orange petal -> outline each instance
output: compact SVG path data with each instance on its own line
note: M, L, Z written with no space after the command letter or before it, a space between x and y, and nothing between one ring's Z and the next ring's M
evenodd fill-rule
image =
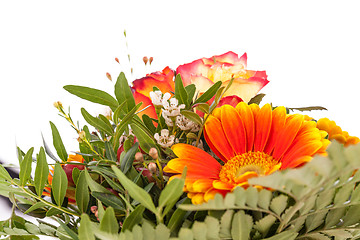
M141 118L142 115L147 115L151 118L157 119L157 115L154 107L150 98L140 93L135 91L133 94L135 101L136 105L137 104L141 102L143 103L139 109L139 111L145 108L146 108L145 110L140 112L138 115Z
M198 179L200 180L196 180L192 185L192 190L195 192L204 192L204 193L211 188L212 188L214 179Z
M220 190L232 190L234 187L234 185L229 183L224 182L220 180L214 180L212 185L213 185L214 188Z
M174 91L174 89L168 81L160 81L155 79L155 78L149 76L139 79L133 81L133 89L137 90L135 91L142 94L147 97L150 97L150 92L153 91L153 86L155 86L159 88L162 93L173 91Z
M219 164L211 155L204 151L194 146L187 144L182 143L178 143L178 144L173 145L171 149L175 154L177 156L180 158L184 158L193 159L194 161L198 161L204 163L204 164L215 168L219 166Z
M322 144L320 140L314 140L312 141L300 142L304 144L297 144L295 145L286 153L281 161L282 163L281 169L285 169L289 167L295 165L299 165L297 164L293 164L299 160L297 159L301 159L305 157L312 157L322 146Z
M183 170L185 166L187 167L187 171L186 178L192 179L201 178L212 178L216 179L217 178L221 168L221 164L217 163L219 165L216 166L210 165L205 161L197 161L193 159L176 158L169 161L164 171L166 170L166 171L174 173L182 173ZM172 169L169 171L167 170Z
M222 126L221 122L216 118L210 115L208 119L205 123L204 130L205 128L205 133L210 141L210 142L215 149L224 157L226 161L229 159L233 158L235 155L233 150L227 139L223 129Z
M276 144L277 140L279 136L279 130L283 128L286 120L286 108L284 107L278 107L272 111L272 121L270 134L264 152L268 154L271 154Z
M278 160L282 157L293 142L303 122L304 116L299 114L296 114L292 115L288 115L283 129L279 130L279 135L273 154L272 154L274 158Z
M250 107L247 103L243 102L241 102L236 106L236 110L237 110L243 122L246 134L247 146L246 152L247 151L252 151L254 142L255 134L255 122L254 117L252 111Z
M254 151L264 151L264 149L268 140L269 134L270 134L272 119L272 109L270 104L265 104L260 110L256 117L255 127L256 126L254 145Z
M246 134L243 122L235 108L229 105L225 105L221 107L221 123L225 134L229 142L232 147L234 152L237 154L241 154L246 152Z
M228 192L231 192L227 190L211 189L207 191L204 196L204 199L206 202L209 201L209 200L214 198L216 194L220 194L224 197Z

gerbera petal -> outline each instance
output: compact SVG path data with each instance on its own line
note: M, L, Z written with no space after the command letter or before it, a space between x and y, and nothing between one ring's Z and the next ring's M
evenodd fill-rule
M209 201L209 200L214 198L216 194L222 194L220 195L224 196L230 191L226 190L212 189L211 189L207 191L204 196L204 199L206 202Z
M274 158L279 160L285 153L289 147L290 147L300 128L303 122L304 116L299 114L295 114L287 117L285 125L282 129L279 130L279 135L274 151L272 155Z
M263 151L265 147L270 133L272 120L272 109L270 104L265 104L260 110L256 117L256 123L255 121L256 128L254 144L254 151Z
M187 158L202 162L203 162L207 165L210 165L211 167L215 167L219 165L219 164L211 155L204 151L194 146L187 144L181 143L180 143L173 145L171 148L175 155L179 157L180 158Z
M205 133L212 144L216 149L219 153L220 152L223 157L225 157L225 161L234 157L235 155L233 150L227 139L222 126L221 122L216 118L210 115L208 119L205 123L204 130L205 128Z
M236 111L237 110L240 116L243 121L244 126L246 134L247 144L247 151L252 151L255 135L255 122L254 117L252 111L250 107L247 103L243 102L240 102L236 107Z
M270 134L264 152L268 154L271 154L276 144L277 140L279 136L279 129L282 129L285 123L286 119L286 108L284 107L278 107L272 111L272 121Z
M205 192L211 188L212 188L214 179L199 179L194 182L192 187L194 188L192 190L195 192Z
M188 197L191 198L192 203L195 204L200 204L204 202L204 193L192 193L194 194L189 195L191 194L188 194Z
M209 165L206 161L197 161L193 159L176 158L169 161L164 171L168 172L177 173L182 173L183 170L186 165L187 169L187 175L186 177L190 179L195 178L217 178L220 170L221 166L218 162L217 166L213 165Z
M246 134L243 122L235 108L229 105L224 105L224 106L220 108L222 109L221 114L221 121L224 132L229 142L233 149L236 154L241 154L245 152L246 152Z
M234 185L230 183L225 182L218 180L214 180L212 184L215 189L222 190L230 190L234 188Z

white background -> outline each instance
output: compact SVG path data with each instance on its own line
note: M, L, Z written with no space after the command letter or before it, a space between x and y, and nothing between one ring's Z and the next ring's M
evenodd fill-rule
M247 51L248 57L248 70L266 70L270 82L261 92L266 93L265 102L292 107L319 105L326 107L329 111L308 114L317 118L326 116L334 120L352 135L360 136L360 128L358 124L358 89L360 58L360 37L359 32L360 16L356 1L177 1L47 1L0 1L0 14L0 161L17 164L15 149L16 144L26 151L34 145L36 153L42 144L41 132L50 146L52 142L49 121L57 125L68 151L77 151L76 132L58 114L52 103L60 100L66 108L70 105L73 119L85 124L78 109L84 105L93 115L104 110L102 106L88 103L69 94L61 88L67 84L83 85L111 92L114 83L105 78L108 71L115 80L120 71L125 71L129 81L139 78L151 71L161 70L168 65L175 70L178 65L190 62L198 58L221 54L231 50L240 55ZM145 68L142 60L143 56L155 57L151 68ZM120 59L120 65L114 61L115 56ZM130 67L134 67L134 74L130 75ZM126 57L129 53L131 60L130 65ZM124 29L128 34L125 40Z

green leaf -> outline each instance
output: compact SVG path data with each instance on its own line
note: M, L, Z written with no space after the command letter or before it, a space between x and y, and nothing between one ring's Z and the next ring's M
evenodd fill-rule
M61 162L51 151L46 142L43 136L43 134L41 134L42 136L43 143L46 154L56 162ZM18 149L18 152L22 150Z
M127 113L122 119L119 125L117 125L114 138L114 148L116 149L119 145L119 140L121 136L128 127L128 125L134 117L136 115L134 115L137 110L137 109L136 105L132 110Z
M132 166L134 159L134 157L136 153L137 152L139 147L139 143L137 141L125 154L125 156L121 159L120 166L121 171L125 174L127 173Z
M87 214L83 213L81 216L81 218L80 225L78 231L79 235L78 235L80 240L95 240L95 237L93 231L93 226L89 217Z
M100 231L102 231L113 234L117 234L119 229L119 224L116 219L114 210L112 207L108 207L105 211L104 215L100 223Z
M119 121L122 117L123 114L124 116L124 111L123 109L126 105L127 107L126 102L122 102L117 108L114 112L113 116L113 120L116 125L120 122Z
M281 214L285 209L287 205L288 197L285 195L280 195L272 199L270 206L270 209L276 213L276 214L280 216Z
M20 185L23 186L25 185L30 177L31 174L32 156L34 149L33 147L29 149L20 165L20 171L19 175L20 181Z
M127 106L127 112L134 108L135 106L135 101L132 93L124 73L122 72L121 72L118 77L115 86L115 95L119 104L126 102Z
M193 99L196 92L196 86L193 84L189 84L191 85L187 85L185 88L186 91L188 95L188 104L187 104L189 107Z
M37 202L29 208L24 212L24 214L28 214L28 213L40 208L42 208L46 206L46 204L42 202Z
M115 162L117 161L117 155L112 147L111 143L107 141L105 141L105 152L107 159L108 159Z
M151 197L145 190L134 183L129 179L115 166L111 166L118 179L123 186L128 192L131 197L139 202L145 207L149 209L151 211L155 213L157 211Z
M101 185L92 179L86 168L83 170L85 173L85 178L88 185L91 191L94 192L92 191L96 192L111 193L111 192Z
M174 178L173 180L169 182L161 192L159 199L159 208L163 208L165 206L169 204L177 201L183 193L183 189L185 181L184 179L180 178Z
M259 105L264 97L266 95L264 94L257 94L257 95L250 99L250 102L249 100L248 105L253 104L253 103Z
M89 195L88 184L86 180L86 175L85 171L81 171L78 179L76 185L75 193L75 197L76 203L78 207L80 212L86 212L90 198Z
M150 148L155 147L156 149L156 144L154 138L153 140L153 136L150 136L143 125L137 121L133 121L130 125L132 129L140 144L141 149L147 153L149 152Z
M144 114L143 116L142 114L142 120L144 124L150 132L154 134L156 132L156 128L153 123L153 121L149 116Z
M205 103L199 103L195 105L194 104L195 109L207 114L209 113L209 108L210 108L209 104Z
M194 104L199 103L204 103L211 99L216 93L220 87L221 87L222 83L220 80L213 85L194 102Z
M11 181L12 179L11 177L5 168L0 164L0 178L3 179L8 180L6 181Z
M107 193L95 192L91 192L92 196L99 200L104 204L112 207L119 210L124 211L126 210L123 203L120 198L116 196L112 193Z
M53 144L55 148L58 155L63 162L67 161L68 155L66 151L65 147L63 143L60 135L58 131L58 130L54 124L50 121L51 128L52 132L53 140Z
M187 213L187 211L185 211L180 208L176 208L176 209L173 214L172 214L170 219L167 225L171 232L177 232L183 222L184 219ZM190 198L186 198L184 202L181 204L189 204L191 203L191 199Z
M59 219L57 219L57 220L60 225L71 238L75 240L79 240L79 239L76 233L72 230L65 224Z
M299 111L303 112L304 111L322 110L328 110L324 107L318 106L311 106L309 107L292 108L286 108L292 111L296 110Z
M131 214L127 217L125 219L123 223L123 226L121 231L124 232L125 230L129 230L132 231L133 227L136 225L141 223L143 217L142 216L145 209L146 208L142 205L138 205Z
M67 85L63 87L67 91L83 99L87 100L91 102L109 106L114 112L118 105L119 105L115 98L112 97L112 96L105 92L97 89L81 86L69 85Z
M188 101L188 94L183 84L180 74L177 74L175 78L175 98L178 100L179 104L186 104L184 105L189 106Z
M248 240L250 235L251 230L253 225L253 221L251 216L246 214L245 213L244 211L240 211L236 213L235 213L233 217L231 232L232 238L235 240Z
M87 122L91 125L110 136L112 136L114 132L113 128L112 127L108 125L103 121L98 118L92 116L83 108L81 108L81 111L82 115L86 121Z
M267 235L268 232L273 225L277 219L273 216L272 215L268 215L266 216L255 223L254 228L255 229L257 230L261 233L263 237Z
M45 152L43 147L41 147L40 150L39 154L37 157L37 162L35 172L34 182L36 193L37 193L40 198L42 194L46 183L48 179L49 169L46 158Z
M190 120L199 125L202 126L203 122L203 121L200 117L199 115L194 112L187 110L182 110L181 113L183 115Z
M67 175L59 163L56 163L55 165L53 178L52 183L52 191L55 202L59 205L57 206L61 206L64 200L66 194L68 183Z

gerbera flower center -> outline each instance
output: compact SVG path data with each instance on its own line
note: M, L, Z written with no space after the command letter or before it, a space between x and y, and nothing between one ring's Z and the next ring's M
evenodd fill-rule
M254 152L250 151L234 157L227 161L225 165L221 169L219 175L220 180L226 182L230 183L235 184L243 183L247 178L263 175L267 175L280 168L281 163L275 159L271 156L263 152Z

